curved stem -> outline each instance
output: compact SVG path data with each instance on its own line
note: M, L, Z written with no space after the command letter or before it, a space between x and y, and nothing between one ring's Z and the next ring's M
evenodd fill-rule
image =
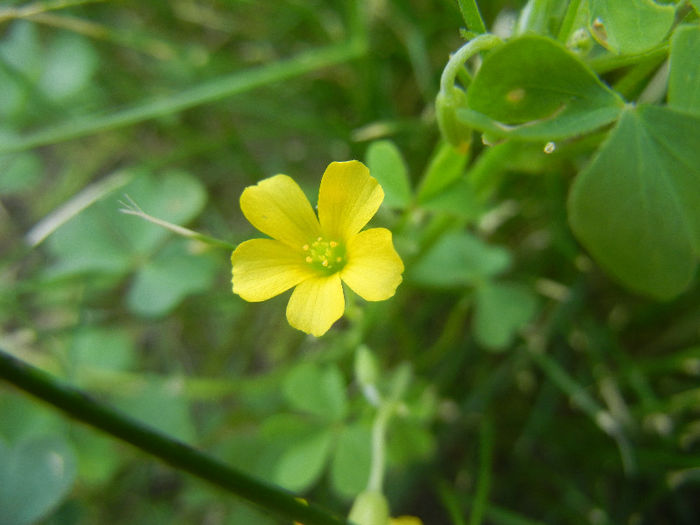
M124 414L93 399L83 391L64 384L42 371L0 350L0 378L37 397L79 420L131 444L139 449L160 459L176 468L190 473L253 503L288 520L295 520L306 525L344 525L346 521L317 506L303 503L292 494L282 489L251 477L226 465L218 460L170 437L146 426Z
M451 55L449 60L442 73L440 84L440 91L446 96L450 96L454 88L455 80L459 70L470 57L481 51L493 48L501 42L501 38L489 33L480 35L466 43L461 48Z

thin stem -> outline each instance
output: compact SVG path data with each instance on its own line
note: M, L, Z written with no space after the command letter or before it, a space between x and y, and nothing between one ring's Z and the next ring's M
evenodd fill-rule
M559 30L557 38L561 43L566 44L567 41L572 31L574 22L575 22L578 12L580 6L581 0L570 0L566 13Z
M457 0L461 12L468 30L481 34L486 33L486 27L478 7L476 0Z
M451 55L442 73L440 84L440 91L446 96L450 96L454 87L455 80L459 72L459 70L470 57L481 51L493 48L501 42L500 38L491 34L482 34L466 43L461 48Z
M382 492L382 488L385 468L385 459L386 433L388 422L392 414L394 407L394 402L386 402L381 405L375 418L372 429L371 454L371 466L369 480L367 486L368 491Z
M0 9L0 23L9 20L23 18L28 18L48 11L62 9L92 3L104 2L106 0L57 0L52 2L39 2L19 7L11 7Z
M481 525L488 506L488 497L491 485L491 471L493 440L493 425L487 414L481 424L480 433L479 466L479 470L476 489L470 517L469 525Z
M188 472L253 503L288 520L295 520L308 525L336 525L347 524L345 520L332 514L326 510L311 504L306 505L289 492L251 477L226 465L218 460L172 438L152 429L121 413L95 400L83 391L64 384L42 371L0 350L0 378L37 397L77 419L124 441L160 459L178 469Z
M234 250L236 245L216 238L199 233L195 231L166 221L145 213L127 194L125 197L129 203L120 203L125 207L119 210L125 214L135 216L171 231L183 237L201 242L212 246L229 250Z
M16 152L80 137L95 133L127 126L162 116L177 113L190 108L248 91L255 88L297 76L359 57L365 52L365 47L360 40L351 39L345 42L301 53L294 57L211 80L160 99L148 100L125 109L112 112L106 115L95 115L65 122L16 139L3 141L0 145L0 153Z

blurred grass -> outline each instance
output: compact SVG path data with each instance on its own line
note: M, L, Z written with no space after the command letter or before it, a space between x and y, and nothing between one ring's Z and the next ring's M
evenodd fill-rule
M292 435L266 441L260 429L274 417L295 412L278 386L298 363L338 364L348 388L351 415L333 431L368 420L368 411L351 376L353 351L363 341L378 355L386 382L399 362L412 362L414 379L408 399L408 422L394 430L387 484L394 514L416 514L430 525L470 523L697 523L698 482L688 473L698 466L698 360L700 297L697 287L671 303L653 303L630 295L596 271L568 232L564 204L571 175L601 137L562 145L548 165L527 148L475 144L469 169L486 201L491 227L482 214L472 229L488 244L505 247L514 261L508 275L539 293L541 313L500 353L481 347L472 336L474 289L432 290L408 279L389 303L353 305L336 330L321 340L308 339L285 323L285 297L250 305L231 294L228 253L209 253L217 263L213 285L182 300L168 316L144 317L131 309L126 299L133 274L51 275L48 270L58 257L48 247L26 248L25 233L88 186L126 168L157 174L175 168L195 177L206 189L208 203L186 226L218 238L239 241L256 235L237 207L244 186L276 173L292 174L311 196L328 161L364 157L370 139L391 138L403 154L414 187L418 187L438 138L431 104L447 55L461 44L458 29L464 25L457 2L322 1L241 2L180 0L169 2L7 2L0 12L0 46L22 33L37 64L14 61L18 51L0 53L0 100L0 341L4 347L121 406L192 438L196 445L269 480ZM275 523L244 505L52 415L3 385L0 389L0 436L11 443L41 432L65 436L78 453L79 477L68 499L41 523L47 525L187 523ZM378 220L392 227L409 270L445 231L469 223L464 217L444 216L419 207L404 216L383 209ZM81 37L66 63L95 54L97 61L84 83L61 99L50 88L63 77L47 73L51 47L67 35ZM345 511L349 502L331 488L328 473L306 493L317 503ZM480 4L488 28L502 8L519 9L524 2L495 1ZM130 238L112 229L114 244L129 247ZM13 19L28 6L44 11ZM116 215L127 226L137 218ZM86 329L95 343L85 346Z

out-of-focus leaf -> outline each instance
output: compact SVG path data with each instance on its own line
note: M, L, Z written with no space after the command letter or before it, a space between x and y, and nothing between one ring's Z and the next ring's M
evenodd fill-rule
M12 448L0 441L0 525L27 525L35 522L44 516L66 496L74 482L76 471L76 462L72 451L63 439L56 437L45 437L22 441Z
M457 286L472 285L505 271L510 266L510 256L507 250L501 247L488 245L476 237L466 232L451 232L442 236L422 258L409 271L410 280L422 285L450 288Z
M407 207L410 203L412 198L410 181L405 163L401 153L394 143L388 140L374 141L369 147L366 154L366 162L372 176L376 178L381 185L385 193L384 204L389 207L402 209Z
M342 420L347 415L347 399L345 383L338 367L334 365L324 368L312 363L302 363L291 370L283 382L282 390L287 400L294 409L317 416L323 419L334 421Z
M366 487L369 475L371 463L371 430L369 426L361 423L357 423L344 428L339 437L332 461L331 470L331 481L334 491L339 495L345 498L352 498Z
M311 486L320 476L330 453L333 436L331 430L324 430L308 436L304 439L291 443L280 459L274 477L275 482L288 489L296 492L303 491Z
M426 199L421 203L421 207L428 210L448 213L462 217L469 220L473 220L479 217L483 212L483 206L479 203L472 184L468 179L461 177L450 185L445 188L439 193L431 197Z
M668 89L668 102L670 107L677 110L699 115L700 109L700 26L682 26L675 30L671 43Z
M145 424L171 435L185 442L192 443L195 438L195 430L190 412L189 403L183 393L183 384L174 377L166 381L149 380L144 384L128 390L115 398L115 405Z
M48 435L55 435L63 433L65 429L65 423L57 413L44 406L37 403L22 394L5 391L0 396L0 412L2 424L0 424L0 436L6 438L10 443L14 443Z
M491 52L485 59L469 88L467 94L468 108L456 110L458 117L468 124L495 137L515 137L528 140L553 140L575 136L592 131L615 120L624 106L622 99L614 92L605 86L595 74L573 54L554 40L536 35L527 35L512 40Z
M76 425L71 431L71 440L74 445L77 457L78 475L80 482L97 487L109 481L119 468L123 460L123 456L119 454L114 440L92 429Z
M73 365L79 368L100 369L120 371L130 368L134 361L135 354L133 340L125 329L114 327L87 326L80 329L74 334L69 354Z
M422 204L443 192L447 187L456 182L463 173L468 158L466 154L459 152L448 143L440 143L430 162L422 179L418 192L418 201Z
M511 344L518 330L522 328L532 319L537 307L537 299L534 293L528 288L522 284L503 282L487 282L477 288L476 295L476 311L474 317L474 335L480 344L491 349L502 349Z
M47 50L44 69L39 80L39 85L46 97L52 100L63 100L76 94L86 86L98 67L98 56L94 49L87 39L73 32L60 32L55 36Z
M642 106L626 111L589 166L580 173L572 187L568 204L570 223L576 235L599 263L618 280L631 289L661 299L668 299L682 292L691 282L700 252L700 126L700 118L658 106Z
M206 192L198 180L183 172L173 171L157 176L137 174L129 184L121 188L118 195L111 195L94 204L64 224L48 238L48 247L57 260L50 272L53 276L89 272L121 274L141 264L171 232L139 218L122 214L119 210L125 193L135 200L147 213L169 222L182 225L194 217L201 211L206 199Z
M591 33L598 42L608 49L616 53L629 54L638 54L648 50L660 42L666 36L674 21L675 9L673 5L661 5L651 0L590 0L589 9L589 26Z
M0 195L10 195L8 194L27 192L35 188L43 173L43 164L40 157L35 152L24 152L17 154L0 155ZM0 142L7 135L0 132Z
M28 93L35 78L39 75L42 64L40 45L38 34L35 24L25 21L15 21L10 27L5 37L0 43L0 95L0 116L7 118L14 118L21 114L24 108Z
M398 419L392 420L391 433L388 442L388 447L387 455L391 464L401 466L406 466L412 463L428 459L435 449L435 438L428 429L421 425L409 420Z
M165 315L178 305L186 296L208 289L212 284L217 268L217 262L206 254L194 254L187 250L190 242L178 239L167 244L159 254L149 261L137 273L127 295L127 302L130 310L140 315L148 317L157 317Z

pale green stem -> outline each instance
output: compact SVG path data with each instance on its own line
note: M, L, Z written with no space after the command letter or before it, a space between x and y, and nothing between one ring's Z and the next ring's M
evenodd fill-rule
M557 37L560 42L565 44L567 41L573 29L573 25L576 19L580 5L581 0L570 0L568 7Z
M195 240L209 245L230 250L234 250L236 245L216 238L199 233L195 231L166 221L145 213L136 203L127 196L129 203L124 206L120 211L125 214L135 216L167 229L174 233L189 239Z
M371 454L371 466L369 479L367 487L368 491L382 492L382 488L385 468L386 444L386 434L388 422L394 411L394 402L385 402L380 407L375 418L372 429Z
M482 34L464 44L461 48L451 55L442 73L440 84L440 90L443 95L447 97L451 97L454 89L455 80L460 70L466 61L474 55L479 52L493 48L501 42L500 38L492 34Z
M486 33L486 27L478 7L476 0L458 0L458 4L468 30L481 34Z
M87 116L50 126L33 133L6 141L0 144L0 153L16 152L127 126L166 115L178 113L187 109L215 101L248 91L258 87L281 81L354 59L364 54L366 50L365 43L355 37L345 42L314 49L297 55L291 58L222 76L176 92L169 96L153 100L147 100L130 107L110 113Z

